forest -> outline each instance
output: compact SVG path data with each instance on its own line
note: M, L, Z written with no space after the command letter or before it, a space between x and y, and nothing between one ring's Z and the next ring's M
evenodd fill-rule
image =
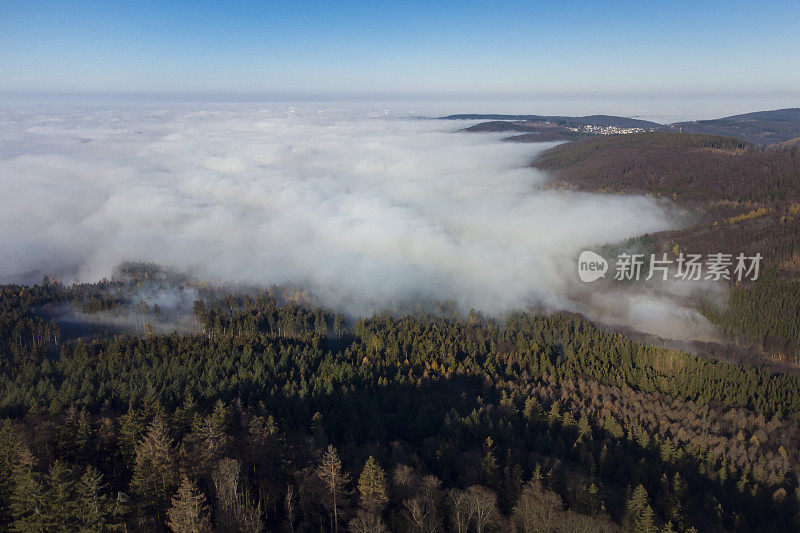
M800 108L787 108L768 111L761 111L726 117L718 119L674 123L662 127L662 131L676 131L690 133L702 133L738 137L760 145L796 145L800 139Z
M798 324L800 307L800 148L765 148L737 138L699 134L653 132L640 134L596 137L563 144L546 151L532 165L555 174L556 181L548 186L591 191L629 194L642 193L674 203L690 212L690 222L682 228L651 235L655 251L672 254L699 253L762 254L765 262L763 276L755 283L731 284L729 301L722 305L707 302L702 311L735 341L744 340L768 357L793 364L800 362L800 331Z
M800 378L759 367L732 364L638 343L616 333L602 332L577 315L517 313L493 320L474 311L462 316L444 304L440 313L378 314L355 321L312 303L298 303L283 291L207 291L190 306L196 333L158 333L159 311L124 295L162 281L136 279L69 286L49 280L34 286L4 285L0 294L0 418L0 529L17 531L492 531L795 531L800 521ZM80 313L107 313L127 304L146 314L143 330L78 336L66 333L43 310L67 304Z

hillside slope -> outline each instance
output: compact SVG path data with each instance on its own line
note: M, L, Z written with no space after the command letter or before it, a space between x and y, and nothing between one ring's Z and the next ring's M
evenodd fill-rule
M767 145L785 142L800 136L800 108L783 109L757 112L731 116L718 119L675 123L660 128L661 131L692 133L701 133L719 135L734 136L759 145Z
M728 307L724 309L706 308L705 313L732 335L743 335L766 353L782 360L800 361L800 280L800 149L765 149L735 138L706 135L656 132L636 135L597 137L559 145L542 153L532 166L553 173L556 179L551 186L598 192L646 194L674 201L697 215L688 227L654 235L658 252L749 254L761 253L764 257L765 277L756 284L735 286Z

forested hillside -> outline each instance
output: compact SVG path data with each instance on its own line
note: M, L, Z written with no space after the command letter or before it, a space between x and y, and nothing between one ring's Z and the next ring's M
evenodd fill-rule
M569 129L569 127L553 123L537 122L491 121L465 128L461 131L473 133L478 132L506 132L515 134L504 139L505 141L516 142L548 142L580 139L587 136L586 134Z
M599 137L563 144L544 152L533 164L554 174L556 181L553 186L614 193L645 193L685 207L693 214L693 220L682 229L654 235L660 253L762 253L767 280L755 284L734 286L729 304L723 308L705 307L706 314L732 335L746 338L770 356L795 363L800 362L799 294L796 283L800 278L800 153L799 149L762 148L735 138L705 135L654 132L641 134Z
M615 334L601 333L579 316L518 314L499 322L479 316L379 315L350 324L327 309L298 305L268 292L197 300L192 308L203 333L105 336L64 341L57 324L42 321L39 310L55 302L80 302L75 288L49 283L33 287L5 286L2 291L0 340L4 354L0 387L0 525L15 530L140 530L305 531L330 530L371 531L614 531L754 530L793 531L798 526L798 470L800 466L800 378L642 345Z
M498 114L456 114L440 117L446 120L475 120L500 121L513 121L533 123L544 122L565 126L579 126L588 125L605 127L612 126L624 128L641 128L646 129L658 127L661 125L650 121L626 117L609 115L569 116L520 115Z
M691 133L700 133L731 136L761 145L778 144L794 140L795 144L800 136L800 108L782 109L756 112L726 117L718 119L683 122L667 125L660 128L664 131Z

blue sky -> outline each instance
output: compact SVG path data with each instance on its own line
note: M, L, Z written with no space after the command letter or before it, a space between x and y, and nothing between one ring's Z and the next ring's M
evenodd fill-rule
M247 94L544 95L649 95L779 94L800 96L800 2L503 2L335 2L65 1L44 2L0 0L0 91Z

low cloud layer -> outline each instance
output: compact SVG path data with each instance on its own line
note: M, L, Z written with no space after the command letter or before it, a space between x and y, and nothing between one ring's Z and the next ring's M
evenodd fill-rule
M667 210L650 199L539 189L550 178L528 166L534 154L548 146L501 143L497 134L455 134L465 123L391 117L380 110L376 115L269 106L147 108L143 105L120 110L64 109L57 111L3 111L0 116L0 280L32 281L47 273L65 281L93 281L109 275L124 260L148 261L185 269L214 279L264 284L292 283L308 287L331 305L360 315L411 298L452 299L465 309L473 307L492 313L534 305L593 313L573 294L578 290L575 260L580 250L675 226ZM697 322L701 331L708 326L693 313L663 295L645 300L639 294L627 296L623 307L637 314L657 300L658 315ZM647 331L631 315L619 321Z

